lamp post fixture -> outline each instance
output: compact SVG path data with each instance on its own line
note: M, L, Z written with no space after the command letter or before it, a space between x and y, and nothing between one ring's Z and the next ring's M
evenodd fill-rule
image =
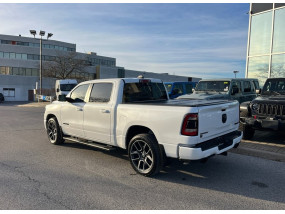
M233 72L235 76L236 79L236 74L240 72L238 71L233 71Z
M41 36L40 39L40 71L39 75L40 79L40 95L42 95L42 37L45 36L45 31L40 30L39 35ZM36 31L37 30L30 30L30 32L34 37L35 39ZM47 37L47 41L53 34L52 33L48 33Z

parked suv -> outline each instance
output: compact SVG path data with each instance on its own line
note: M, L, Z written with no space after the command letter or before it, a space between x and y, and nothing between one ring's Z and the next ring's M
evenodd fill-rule
M270 78L267 79L261 92L261 96L259 96L251 102L245 102L241 104L240 109L240 129L243 131L244 135L243 139L251 139L254 135L255 129L264 129L284 131L285 129L285 78Z
M4 98L3 94L1 92L0 95L0 102L4 102L5 99Z
M180 96L178 99L199 99L214 100L219 99L236 100L240 103L247 101L250 101L257 97L257 91L259 91L259 84L257 79L239 78L229 78L225 79L210 79L200 80L196 87L194 93Z

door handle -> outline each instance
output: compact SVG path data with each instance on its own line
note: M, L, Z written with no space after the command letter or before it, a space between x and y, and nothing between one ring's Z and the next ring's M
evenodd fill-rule
M83 108L78 108L80 107L76 108L77 111L83 111Z
M101 113L110 113L110 111L106 109L101 109Z

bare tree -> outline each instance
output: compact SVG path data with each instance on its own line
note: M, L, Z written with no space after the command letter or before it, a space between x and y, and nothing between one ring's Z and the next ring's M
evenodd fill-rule
M45 61L43 64L43 76L48 77L63 79L74 77L75 72L77 74L76 79L80 80L84 80L88 79L86 77L89 73L85 71L85 68L89 65L87 58L79 58L77 53L75 52L58 52L57 55L53 59L49 61Z

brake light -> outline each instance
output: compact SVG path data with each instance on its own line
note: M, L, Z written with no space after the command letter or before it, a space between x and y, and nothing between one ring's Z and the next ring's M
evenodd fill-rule
M181 133L182 135L193 136L197 136L198 134L198 114L196 113L194 114L187 114L184 119L183 122Z
M143 84L147 84L151 82L151 80L147 79L140 79L139 82Z

